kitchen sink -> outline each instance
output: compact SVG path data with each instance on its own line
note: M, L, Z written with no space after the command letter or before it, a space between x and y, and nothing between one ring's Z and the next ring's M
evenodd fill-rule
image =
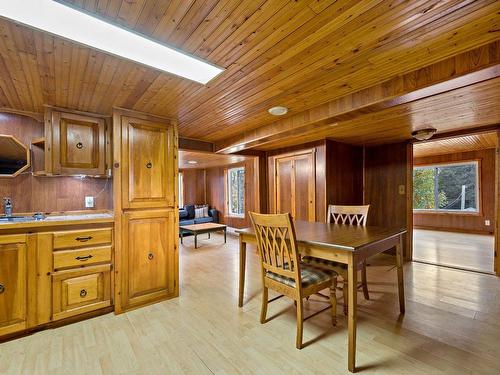
M35 217L31 216L2 216L4 217L0 217L0 223L20 222L26 222L38 220Z

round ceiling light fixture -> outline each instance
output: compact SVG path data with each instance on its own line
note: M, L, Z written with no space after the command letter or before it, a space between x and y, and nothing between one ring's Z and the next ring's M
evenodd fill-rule
M413 138L420 141L429 140L437 131L437 129L430 127L428 128L422 129L414 131L411 134Z
M287 114L288 112L288 108L281 106L276 106L271 108L267 111L272 115L277 116L281 116Z
M190 160L186 162L189 164L197 164L198 162L194 160Z

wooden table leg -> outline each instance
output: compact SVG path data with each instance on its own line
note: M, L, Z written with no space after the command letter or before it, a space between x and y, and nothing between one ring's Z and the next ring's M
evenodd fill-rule
M245 279L246 257L246 242L242 241L242 239L240 235L239 244L239 251L240 255L239 264L240 269L239 270L239 293L238 306L241 307L243 306L244 289Z
M197 247L197 231L196 233L195 231L194 238L195 250Z
M400 236L400 240L396 246L396 259L397 265L398 287L399 301L400 309L400 313L405 313L405 303L404 288L403 265L403 255L402 236Z
M356 342L357 308L357 262L354 258L353 254L350 254L348 261L348 370L355 373Z

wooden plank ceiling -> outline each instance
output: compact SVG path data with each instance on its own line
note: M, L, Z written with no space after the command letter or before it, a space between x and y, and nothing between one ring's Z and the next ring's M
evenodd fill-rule
M224 166L243 162L254 157L249 156L220 154L185 151L180 150L179 153L179 169L204 169L214 167ZM187 161L196 161L196 164L191 164Z
M275 122L276 118L266 112L273 105L283 105L289 108L289 117L333 100L343 98L418 69L495 41L499 39L500 2L493 0L430 0L424 1L378 0L117 0L64 0L63 2L87 11L226 68L225 72L205 86L188 81L63 40L4 20L0 20L0 106L17 110L41 113L43 104L47 104L110 115L113 105L165 116L178 117L180 136L217 142ZM410 105L397 113L387 113L390 121L374 134L366 136L367 142L379 143L385 139L387 129L398 121L406 121L408 129L414 128L415 108ZM339 139L356 140L357 119L349 119L339 134ZM490 93L499 90L498 80L484 87ZM496 112L484 122L500 121L500 116ZM377 116L373 121L386 122Z
M414 158L457 153L489 149L495 148L497 136L495 132L488 133L483 133L437 140L415 143L413 147L413 154Z

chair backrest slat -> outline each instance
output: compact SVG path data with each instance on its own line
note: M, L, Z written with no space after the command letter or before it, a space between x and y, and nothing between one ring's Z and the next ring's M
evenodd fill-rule
M256 236L263 272L267 271L272 272L285 277L295 279L296 285L300 285L300 265L296 242L296 237L291 216L290 214L277 214L269 215L250 212L250 215Z
M330 205L329 204L327 214L327 222L330 223L340 224L355 225L366 226L367 218L370 205L354 206Z

